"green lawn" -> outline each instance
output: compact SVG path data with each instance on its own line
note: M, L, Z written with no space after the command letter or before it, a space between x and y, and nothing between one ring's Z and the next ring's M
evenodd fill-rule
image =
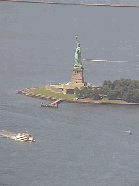
M43 88L41 87L37 88L33 88L29 89L29 92L36 94L40 94L46 96L54 98L59 98L67 100L75 99L76 97L76 95L74 94L66 94L58 93L54 93L49 90L45 90L47 89L44 87ZM118 100L109 100L106 98L105 98L101 100L94 100L94 102L102 104L110 104L108 103L115 104L124 104L128 103L126 101Z
M51 92L50 90L46 90L46 88L32 88L30 89L29 90L29 91L35 94L39 94L51 97L56 98L67 99L67 100L76 98L76 95L70 94L55 93Z
M99 103L112 103L115 104L113 103L122 104L126 104L128 102L121 100L109 100L106 98L105 98L101 100L96 101Z

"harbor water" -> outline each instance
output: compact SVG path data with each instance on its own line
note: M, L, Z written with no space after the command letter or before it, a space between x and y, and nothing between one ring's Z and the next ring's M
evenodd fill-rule
M121 8L99 7L71 6L51 5L23 3L0 2L0 62L1 66L0 71L0 130L5 130L13 133L24 132L28 131L35 139L35 143L23 143L5 138L0 137L0 185L5 186L22 186L26 185L33 186L107 186L139 186L139 107L136 105L90 105L78 103L68 103L62 102L57 109L39 107L42 102L46 104L50 102L39 99L27 97L15 93L19 90L49 84L68 82L71 78L72 69L74 62L74 53L76 45L75 38L77 34L82 50L82 59L105 60L103 61L83 62L85 81L94 85L102 85L103 81L108 79L112 81L122 78L129 79L139 79L139 28L138 21L139 13L138 8ZM132 135L124 132L131 129ZM135 0L131 4L138 4Z

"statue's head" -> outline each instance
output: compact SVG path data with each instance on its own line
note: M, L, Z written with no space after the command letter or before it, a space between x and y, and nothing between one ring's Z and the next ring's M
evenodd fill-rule
M78 47L80 47L80 43L78 43Z

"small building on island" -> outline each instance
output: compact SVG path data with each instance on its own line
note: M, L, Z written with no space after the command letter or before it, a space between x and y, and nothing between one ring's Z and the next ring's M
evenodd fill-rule
M81 57L81 49L80 44L77 39L77 35L75 38L76 38L76 45L75 56L75 60L74 58L75 63L72 69L72 76L71 81L67 82L68 83L64 83L54 84L46 85L46 90L50 90L51 92L67 94L74 94L74 89L77 87L79 89L82 87L86 86L90 86L90 84L88 84L88 83L84 81L83 72L84 69L82 64ZM95 88L99 88L99 86L91 86Z

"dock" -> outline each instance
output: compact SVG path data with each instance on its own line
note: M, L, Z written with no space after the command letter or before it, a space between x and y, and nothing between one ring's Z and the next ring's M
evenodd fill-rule
M63 101L62 99L58 99L52 102L53 103L47 104L41 103L41 107L51 107L58 108L58 104Z

